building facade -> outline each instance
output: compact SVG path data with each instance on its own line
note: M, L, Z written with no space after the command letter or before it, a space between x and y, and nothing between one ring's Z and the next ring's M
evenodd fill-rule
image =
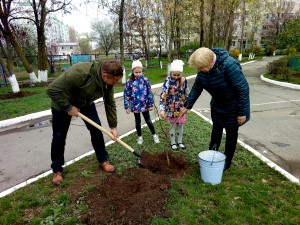
M60 42L56 43L52 43L51 47L52 55L61 55L65 56L75 54L80 54L79 43L75 42Z
M242 2L237 13L235 17L235 24L236 28L233 36L231 44L230 49L237 49L244 50L254 45L264 47L271 45L276 45L277 35L282 29L284 25L289 19L293 18L296 14L300 12L300 0L269 0L264 3L257 2L256 13L254 10L256 9L247 4L243 6ZM242 26L242 21L244 21L244 26ZM243 38L241 37L243 32ZM244 20L242 17L244 16ZM243 13L244 8L244 14Z

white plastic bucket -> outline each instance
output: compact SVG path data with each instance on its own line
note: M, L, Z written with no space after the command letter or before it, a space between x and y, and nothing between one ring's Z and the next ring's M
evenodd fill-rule
M211 150L205 150L207 151L203 151L198 154L200 167L200 172L202 180L205 182L213 184L213 185L221 183L226 156L222 153L217 151Z

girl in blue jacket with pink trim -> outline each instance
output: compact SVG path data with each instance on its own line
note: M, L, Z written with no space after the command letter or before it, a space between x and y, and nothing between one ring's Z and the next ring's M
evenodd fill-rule
M132 66L132 71L129 78L126 83L124 91L124 107L127 114L133 111L135 119L135 124L138 136L137 143L141 145L143 142L141 127L141 118L140 113L142 113L143 117L151 132L153 136L153 141L156 143L160 143L158 136L156 134L155 129L151 120L150 116L150 112L153 108L154 104L151 90L151 86L148 78L143 75L143 67L141 62L139 60L133 61Z

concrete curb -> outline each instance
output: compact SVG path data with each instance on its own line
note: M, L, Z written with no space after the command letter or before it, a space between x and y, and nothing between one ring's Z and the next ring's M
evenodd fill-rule
M293 89L295 89L300 90L300 85L288 83L277 81L269 79L264 77L264 74L260 76L261 80L265 81L266 82L281 86L286 87Z

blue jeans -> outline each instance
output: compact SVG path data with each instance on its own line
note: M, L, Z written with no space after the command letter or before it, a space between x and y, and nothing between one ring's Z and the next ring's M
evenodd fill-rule
M70 124L72 116L68 115L68 113L62 110L59 110L52 108L52 122L53 136L51 146L51 161L52 159L51 167L54 173L59 172L63 172L64 156L65 147L67 134ZM107 161L108 154L105 148L105 145L103 135L101 131L88 123L84 121L87 128L90 131L91 141L96 154L97 160L101 163ZM94 102L90 105L85 106L80 108L80 112L101 126L101 124Z

